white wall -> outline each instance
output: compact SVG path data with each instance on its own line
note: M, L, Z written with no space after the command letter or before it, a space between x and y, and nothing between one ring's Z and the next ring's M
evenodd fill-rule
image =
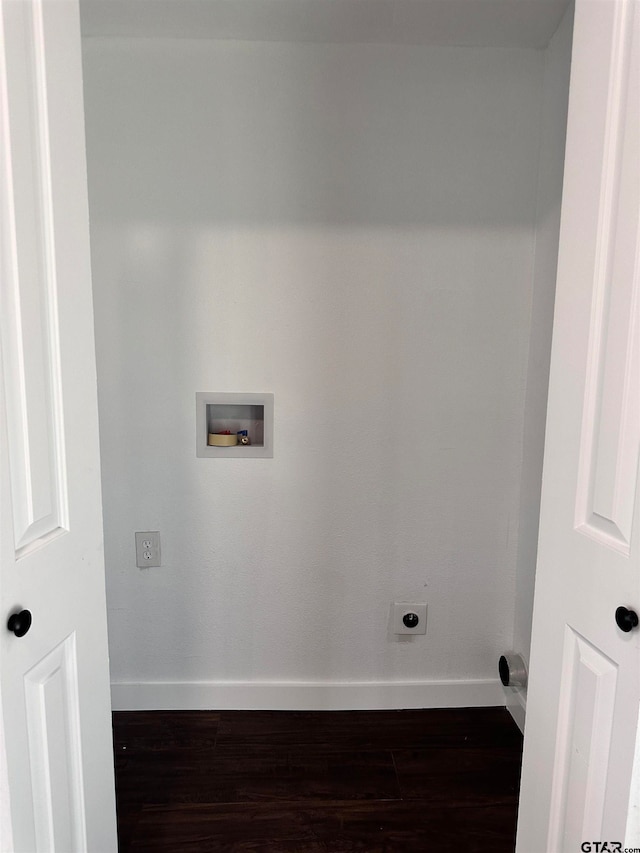
M150 40L88 39L84 55L112 675L114 683L179 682L371 682L369 704L391 702L381 682L478 681L459 703L497 699L496 657L512 644L529 329L532 301L534 230L544 52L528 50ZM271 460L195 458L195 391L266 391L275 393L275 459ZM428 601L428 634L402 641L388 633L389 604L395 599ZM199 695L159 687L150 704L238 704L230 685ZM153 570L136 569L133 532L160 529L164 566ZM415 704L441 701L425 688ZM245 703L261 704L259 689ZM126 690L120 704L136 704Z
M554 298L558 250L571 51L573 12L571 7L566 13L546 52L543 89L542 132L538 186L538 207L536 217L536 237L531 315L531 330L528 363L523 440L523 460L521 484L513 648L528 661L530 647L543 455Z

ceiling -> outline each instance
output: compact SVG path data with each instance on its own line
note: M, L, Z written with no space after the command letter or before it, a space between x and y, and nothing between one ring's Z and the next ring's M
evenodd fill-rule
M83 37L153 37L333 43L380 43L541 48L545 46L557 28L570 0L80 0Z

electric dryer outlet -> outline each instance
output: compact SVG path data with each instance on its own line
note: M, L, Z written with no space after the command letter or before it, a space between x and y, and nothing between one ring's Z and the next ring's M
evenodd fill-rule
M400 602L394 602L392 606L392 630L394 634L426 634L426 617L427 607L426 603Z

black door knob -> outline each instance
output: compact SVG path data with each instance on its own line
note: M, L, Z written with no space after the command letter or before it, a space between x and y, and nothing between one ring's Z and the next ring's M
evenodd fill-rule
M638 614L634 611L623 606L621 606L616 609L615 618L616 623L622 632L629 632L638 626L639 622Z
M23 637L29 630L32 623L32 616L29 610L24 610L18 613L15 613L10 616L7 624L8 630L12 631L17 637Z

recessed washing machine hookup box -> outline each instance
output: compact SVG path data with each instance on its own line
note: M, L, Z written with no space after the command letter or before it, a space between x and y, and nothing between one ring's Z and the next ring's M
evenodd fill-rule
M200 458L273 458L273 450L274 398L273 394L196 392L196 456ZM209 439L210 435L228 434L233 437L245 431L250 443L233 442L231 437L223 446L213 446Z

